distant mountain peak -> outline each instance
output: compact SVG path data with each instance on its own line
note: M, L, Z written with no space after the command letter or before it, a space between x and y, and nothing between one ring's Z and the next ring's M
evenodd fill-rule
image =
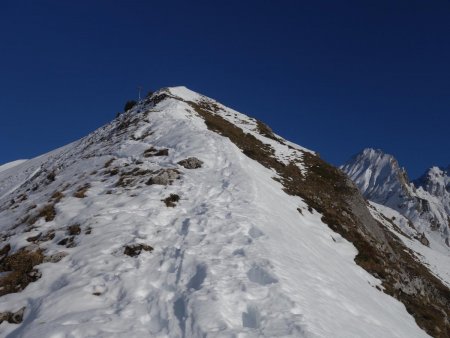
M405 170L401 168L397 160L392 155L384 153L381 149L366 148L356 155L341 167L357 185L365 197L383 205L390 200L398 200L400 195L407 195L410 193L409 180Z
M395 157L378 149L366 148L340 167L355 183L366 198L371 201L394 209L412 221L417 231L436 231L440 233L444 242L449 244L450 208L450 180L446 171L436 166L431 167L423 176L411 183L405 169L401 167Z
M446 211L450 216L450 171L448 167L447 169L437 166L433 166L426 171L421 177L414 181L415 186L422 188L430 194L438 199L442 202Z

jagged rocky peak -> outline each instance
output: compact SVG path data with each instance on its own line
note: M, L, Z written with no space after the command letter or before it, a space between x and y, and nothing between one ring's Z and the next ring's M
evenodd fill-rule
M410 221L416 231L438 237L439 241L448 245L449 241L450 211L450 195L447 189L449 183L448 176L445 171L437 167L432 167L420 179L410 183L406 172L392 155L386 154L379 150L369 148L356 155L345 164L341 168L355 183L363 194L368 200L396 210Z
M366 198L382 204L388 201L395 202L400 198L410 195L411 191L409 180L406 171L401 167L396 159L391 155L385 153L378 149L367 148L362 151L353 157L345 164L341 168L356 184Z
M414 183L418 186L422 187L431 194L437 196L442 196L447 193L450 193L450 165L447 169L434 166L429 169L418 179Z
M413 182L417 187L421 187L430 194L435 197L442 201L446 210L447 214L450 215L450 166L445 169L445 168L434 166L429 169L418 179Z

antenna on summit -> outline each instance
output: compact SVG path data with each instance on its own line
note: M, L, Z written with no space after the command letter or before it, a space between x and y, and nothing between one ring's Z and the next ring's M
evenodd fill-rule
M140 102L141 99L141 94L142 86L138 86L137 89L138 87L138 96Z

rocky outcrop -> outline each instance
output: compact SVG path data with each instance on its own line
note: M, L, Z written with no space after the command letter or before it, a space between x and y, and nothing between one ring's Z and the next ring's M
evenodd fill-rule
M203 162L197 158L195 157L190 157L188 158L180 161L177 163L187 169L194 169L201 168L203 164Z
M146 244L140 243L137 244L133 244L127 245L124 247L124 251L123 253L128 256L133 257L140 255L142 251L152 252L154 248Z
M154 185L152 184L161 185L168 185L172 184L173 181L178 179L180 178L180 174L178 170L174 169L161 169L145 183L148 185Z
M7 311L5 312L0 312L0 324L5 321L11 324L19 324L22 322L25 310L25 307L22 307L22 308L14 312Z

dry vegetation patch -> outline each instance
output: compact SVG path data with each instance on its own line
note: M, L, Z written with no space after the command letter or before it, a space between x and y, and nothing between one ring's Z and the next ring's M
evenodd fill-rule
M88 183L85 184L77 189L73 195L74 197L79 198L81 199L86 197L86 193L89 189L92 186Z
M150 148L144 151L143 156L145 158L157 156L168 156L169 154L169 150L165 148L159 149L153 148L155 147L150 147Z
M4 276L0 277L0 297L6 294L18 292L22 290L30 283L35 281L41 277L41 274L34 267L42 263L44 259L43 253L40 249L33 251L24 248L12 254L9 254L10 248L9 249L0 262L0 272L5 272Z
M70 226L69 226L67 230L67 233L72 236L75 236L80 234L81 232L81 228L79 224L74 224Z
M60 201L64 196L64 194L63 193L59 191L55 191L51 196L51 200L55 203L61 202Z
M7 312L0 312L0 324L4 321L5 321L11 324L18 324L22 322L24 313L25 311L25 307L22 307L22 308L15 312L5 311Z
M180 200L180 196L176 194L169 194L171 195L161 201L163 201L167 207L175 207L177 202Z
M46 222L49 222L53 220L56 216L56 210L54 206L54 203L49 203L40 208L38 212L33 215L31 215L27 216L24 220L28 225L34 225L40 218L44 218Z
M154 248L146 244L140 243L138 244L134 244L126 245L124 248L124 254L130 256L130 257L134 257L140 255L142 251L145 251L152 252Z
M111 158L111 159L106 162L105 161L104 168L106 168L110 167L110 165L114 162L115 158Z

